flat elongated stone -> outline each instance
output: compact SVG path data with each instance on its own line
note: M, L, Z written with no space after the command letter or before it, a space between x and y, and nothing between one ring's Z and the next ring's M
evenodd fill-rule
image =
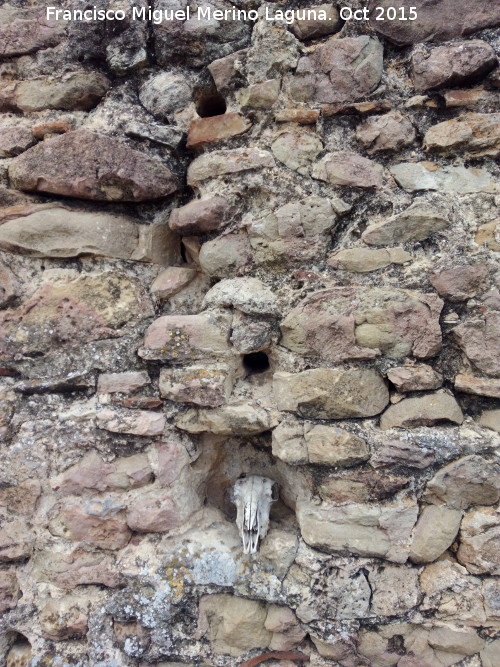
M350 370L317 368L294 374L283 372L275 373L273 379L273 390L279 409L298 413L305 418L335 419L369 417L380 413L389 401L388 390L382 378L377 371L370 369L354 369Z
M375 162L354 153L340 151L335 153L329 153L322 158L314 167L312 173L313 178L337 185L365 188L378 188L382 187L383 181L383 167Z
M416 563L428 563L437 559L453 542L458 532L462 516L462 511L451 509L444 506L427 506L423 510L417 522L413 537L410 555L410 560Z
M222 197L217 196L206 199L195 200L179 208L173 210L170 216L169 225L171 229L183 235L201 235L221 228L226 221L227 213L229 204L227 200Z
M424 148L429 151L445 153L466 153L476 156L497 156L500 152L500 113L486 114L470 113L451 120L440 123L431 127L427 132L424 138Z
M467 168L460 166L446 166L442 167L434 163L426 162L417 162L415 163L402 163L392 166L390 170L396 181L402 188L410 192L422 190L433 190L451 193L464 194L484 192L493 193L500 191L500 187L493 178L492 174L484 169L476 168Z
M104 429L116 433L125 433L142 436L156 436L162 434L166 424L166 418L163 414L150 411L140 410L114 409L106 408L97 413L97 422L98 428Z
M188 134L187 143L187 148L197 148L206 144L224 140L241 134L249 130L251 126L251 122L239 113L226 113L221 115L204 118L195 119L191 123Z
M393 428L404 427L411 428L416 426L425 425L429 426L441 421L450 421L460 425L463 421L463 414L459 406L454 397L444 393L435 393L412 398L407 398L396 404L389 407L382 416L380 422L380 426L383 430Z
M369 117L357 127L356 132L357 139L364 145L368 153L374 153L382 151L398 151L414 142L416 135L415 129L408 117L397 111L379 116Z
M104 373L99 375L97 386L97 393L131 393L151 383L149 375L144 371L131 371L120 373Z
M275 166L274 160L271 154L267 151L255 148L239 148L239 149L215 151L201 156L195 159L189 166L187 174L187 181L189 185L194 185L198 182L208 179L255 169L269 168Z
M320 37L338 32L342 24L339 13L336 7L328 4L324 4L305 9L306 13L310 8L318 12L323 11L326 19L314 18L307 18L307 14L305 19L296 19L290 29L295 36L302 41Z
M24 190L45 192L87 199L119 201L140 201L164 197L177 190L178 185L171 171L158 160L133 149L118 141L109 137L92 133L85 130L76 130L45 141L28 150L13 160L9 167L9 176L14 187Z
M278 423L275 415L260 407L247 404L248 403L240 402L211 410L192 409L180 415L176 420L177 427L190 433L197 433L208 432L221 435L248 435L260 433L270 430Z
M408 209L385 220L368 226L362 235L362 240L369 245L381 246L390 244L424 240L435 233L447 228L451 223L442 211L435 208L424 202L415 201Z
M424 0L415 0L411 6L415 8L417 16L415 20L398 20L403 16L410 19L409 6L406 0L370 0L369 6L371 23L375 30L396 44L402 46L422 41L435 41L444 40L471 33L486 27L497 25L500 21L500 9L496 0L478 0L472 4L467 0L439 0L435 2L428 2ZM388 20L385 11L390 7L396 10L396 20ZM375 7L381 7L384 11L383 16L386 20L380 20L380 14Z
M231 393L233 378L229 366L221 364L211 365L188 366L181 369L162 369L160 374L159 387L161 396L176 402L189 403L205 407L217 407L225 403Z
M393 368L387 371L387 377L391 383L395 385L399 392L422 391L436 389L442 385L443 379L442 375L438 373L430 366L423 364L415 366L405 366Z
M500 379L480 377L464 374L458 374L455 379L455 389L465 393L483 396L489 396L495 398L500 398Z
M494 51L488 43L480 40L472 40L465 42L438 47L416 46L412 54L411 59L412 76L415 88L418 91L437 89L448 86L461 85L478 79L492 69L497 61Z
M329 266L342 269L346 271L357 273L366 273L378 270L394 264L404 264L412 259L411 255L399 247L380 249L356 248L344 249L336 252L330 256L327 262Z

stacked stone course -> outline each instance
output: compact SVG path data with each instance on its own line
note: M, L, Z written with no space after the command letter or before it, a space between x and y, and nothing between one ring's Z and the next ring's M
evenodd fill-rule
M13 0L0 6L0 642L0 667L51 665L88 667L310 665L314 667L498 667L500 663L500 262L500 221L499 6L496 0L414 0L416 21L375 21L375 8L406 7L404 0L357 0L318 6L327 19L267 22L264 10L314 7L305 3L249 3L261 13L258 21L94 22L48 21L39 1ZM241 474L266 475L279 485L279 499L272 505L269 529L256 555L243 555L230 491ZM370 9L369 21L341 21L339 8ZM185 10L188 0L153 0L153 9ZM129 1L94 0L99 9L128 10ZM62 8L82 7L78 0L61 0ZM214 0L216 9L231 9L230 1Z

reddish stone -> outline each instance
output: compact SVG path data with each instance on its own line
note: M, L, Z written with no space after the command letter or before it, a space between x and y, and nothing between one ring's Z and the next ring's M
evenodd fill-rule
M68 132L72 130L72 126L68 122L64 121L49 121L44 123L38 124L33 126L32 129L33 136L37 139L43 139L49 135L59 134L63 134Z
M0 562L8 562L12 561L23 560L31 556L33 546L34 538L28 530L24 521L16 518L12 520L6 520L2 519L2 523L0 527Z
M239 113L227 113L220 115L196 119L192 121L188 132L187 145L188 148L196 148L204 145L204 144L222 140L244 133L251 127L251 123Z
M142 436L154 436L161 435L166 425L166 418L163 414L141 410L114 409L106 408L97 413L97 426L102 429L117 433L125 433Z
M134 408L146 410L158 408L163 405L163 401L161 399L150 397L138 396L140 397L126 397L123 401L123 406L127 408Z
M435 274L430 277L430 282L439 294L444 298L452 302L460 302L471 298L477 294L480 290L485 288L485 282L488 275L488 267L484 264L476 264L474 265L465 265Z
M317 123L320 114L318 110L302 108L296 108L288 108L277 111L274 116L276 122L295 122L302 125L307 125Z
M132 372L114 373L104 373L99 376L97 384L97 392L101 394L106 393L132 393L141 388L152 383L146 371Z
M225 198L217 196L207 199L195 200L179 208L173 210L170 217L169 225L172 230L176 231L184 236L199 235L221 228L226 221L229 205Z
M18 598L20 597L20 591L15 571L13 570L5 570L0 572L0 613L1 613L16 606Z
M9 57L32 53L40 49L55 46L65 37L66 21L50 20L45 19L46 10L45 6L21 10L5 5L0 11L0 55Z
M130 529L139 532L166 532L180 525L183 519L180 515L177 505L171 496L171 492L164 490L155 490L147 493L143 493L134 500L129 503L127 510L127 523Z
M453 333L459 345L473 364L481 371L489 376L500 377L500 313L487 313L483 319L473 319L467 320L453 329Z

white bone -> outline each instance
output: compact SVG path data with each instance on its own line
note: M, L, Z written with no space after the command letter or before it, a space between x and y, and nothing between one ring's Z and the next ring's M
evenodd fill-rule
M243 541L243 550L245 554L257 552L259 543L267 534L269 522L269 516L271 505L276 499L274 493L276 486L274 481L266 477L258 475L249 475L237 480L233 488L233 501L237 509L236 523Z

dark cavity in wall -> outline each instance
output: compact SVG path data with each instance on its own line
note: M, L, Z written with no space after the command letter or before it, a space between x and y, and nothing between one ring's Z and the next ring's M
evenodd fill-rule
M246 370L251 374L262 373L269 369L270 365L269 359L267 353L260 351L247 354L243 356L243 365Z
M199 116L203 118L216 116L224 114L226 111L226 103L224 97L215 91L206 91L200 95L196 103L196 109Z

